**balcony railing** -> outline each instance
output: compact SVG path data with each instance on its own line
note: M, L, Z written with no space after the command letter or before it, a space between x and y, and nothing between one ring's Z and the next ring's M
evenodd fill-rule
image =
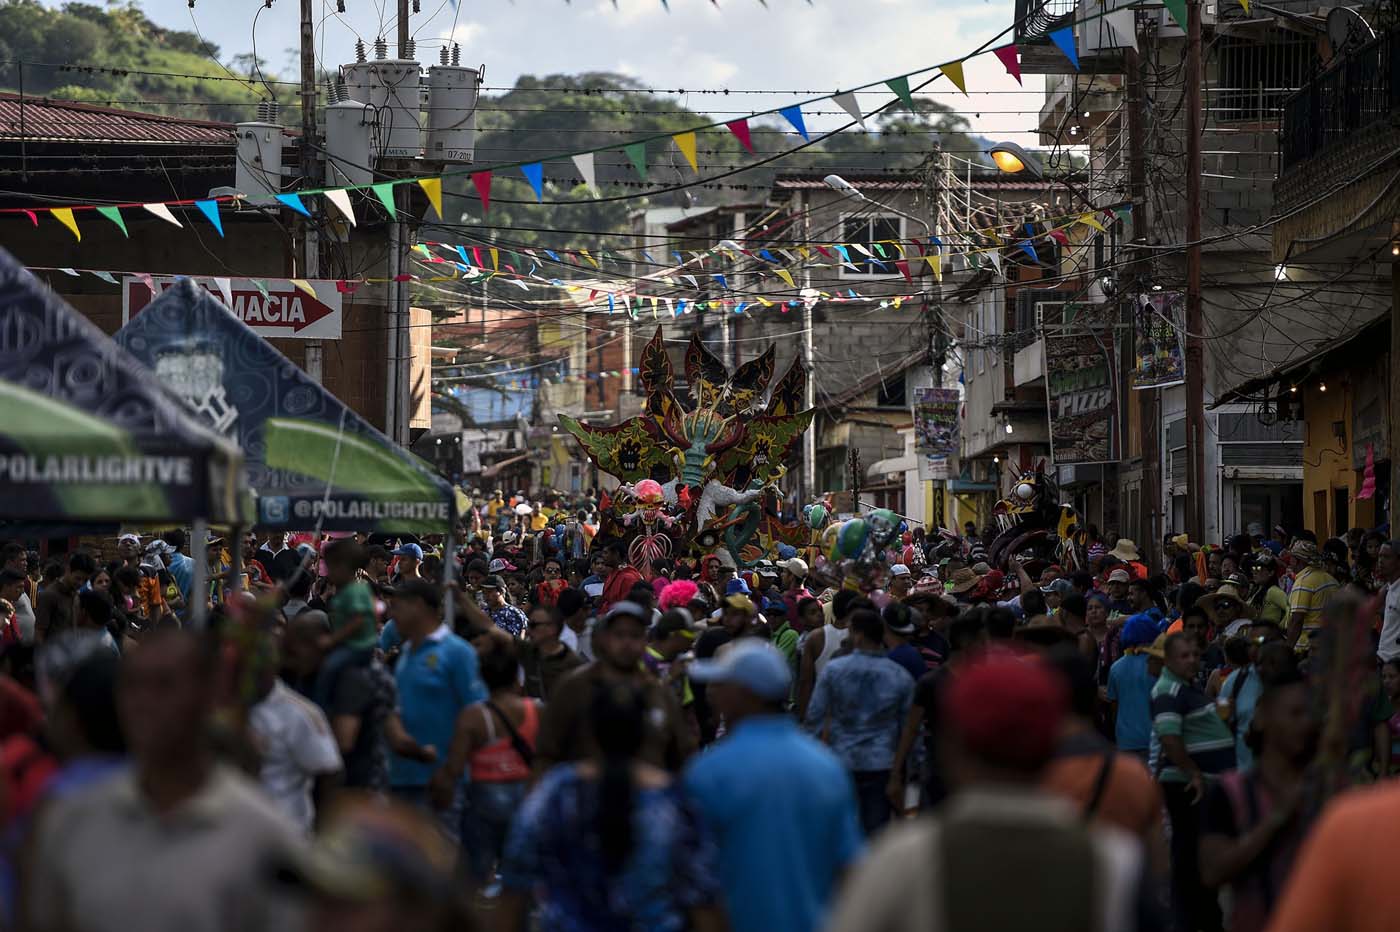
M1018 42L1033 42L1045 39L1048 34L1060 25L1068 23L1077 6L1076 0L1016 0L1015 6L1016 26L1015 37Z
M1280 146L1280 171L1284 172L1319 154L1352 135L1388 119L1400 106L1400 34L1386 33L1350 52L1338 63L1312 80L1284 102Z

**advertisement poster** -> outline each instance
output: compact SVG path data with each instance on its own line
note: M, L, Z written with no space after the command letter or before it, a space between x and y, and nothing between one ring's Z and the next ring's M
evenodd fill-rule
M1166 387L1182 384L1185 380L1185 355L1183 341L1185 314L1184 295L1180 292L1164 292L1138 295L1135 311L1135 334L1133 367L1131 374L1131 388L1135 390Z
M1044 341L1050 440L1052 461L1057 466L1114 462L1120 458L1117 392L1117 368L1112 319L1107 311L1096 316L1091 308L1085 310L1071 327L1047 331Z
M916 452L922 456L938 458L956 456L959 451L959 417L960 395L956 388L917 388L915 392L913 411L915 434Z

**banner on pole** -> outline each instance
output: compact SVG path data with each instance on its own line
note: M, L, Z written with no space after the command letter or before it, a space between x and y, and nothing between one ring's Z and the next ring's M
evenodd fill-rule
M1184 296L1181 292L1158 292L1139 295L1135 309L1134 356L1130 387L1135 390L1167 387L1185 383L1185 355L1183 341L1185 313Z
M959 412L960 396L958 389L936 388L916 388L914 397L913 412L916 452L921 457L944 458L955 456L959 453Z
M1044 345L1051 454L1052 461L1056 466L1115 462L1119 459L1119 415L1117 393L1117 368L1113 312L1106 306L1087 306L1081 308L1070 326L1045 329Z

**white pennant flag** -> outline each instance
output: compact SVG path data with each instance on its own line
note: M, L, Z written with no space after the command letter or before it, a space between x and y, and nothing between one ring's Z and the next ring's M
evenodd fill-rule
M356 227L356 221L348 192L341 189L323 191L324 196L329 203L333 205L352 227Z
M987 257L994 267L999 276L1002 272L1002 256L999 249L992 249L987 252Z
M231 310L233 306L233 300L231 286L231 279L227 277L216 277L213 280L225 303Z
M184 227L181 223L171 212L168 206L163 203L149 203L143 205L147 211L165 221L179 227Z
M585 153L571 157L585 183L593 192L595 197L598 196L598 189L596 184L595 157L593 153Z
M697 280L695 276L689 274L685 274L681 276L690 284L692 288L698 288Z
M1126 47L1138 50L1138 45L1136 31L1135 10L1131 9L1120 9L1108 14L1103 18L1103 22L1108 31L1111 45L1115 47Z
M865 129L864 117L860 110L857 100L853 92L844 92L835 95L833 99L840 106L856 120L860 125L862 129Z

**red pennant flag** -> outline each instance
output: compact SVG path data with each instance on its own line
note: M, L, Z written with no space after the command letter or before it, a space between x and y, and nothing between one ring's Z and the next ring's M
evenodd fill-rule
M1010 44L993 50L994 53L1004 66L1008 74L1017 80L1018 84L1022 84L1021 70L1019 60L1019 50L1015 44Z
M471 179L481 200L484 214L489 211L490 194L492 177L492 172L488 170L471 174Z
M817 245L815 248L820 254L829 259L834 258L833 255L825 246Z
M1355 496L1359 500L1365 500L1372 499L1376 493L1376 480L1374 450L1373 444L1367 443L1362 485Z
M410 274L400 274L402 275L395 276L393 280L396 282L407 282L413 280L413 276Z
M23 212L30 219L33 226L37 227L39 223L37 215L35 211L25 209Z
M482 260L481 252L479 247L473 246L471 250L474 260L474 265L480 269L485 269L485 264Z
M336 285L338 292L342 294L352 294L356 292L362 283L358 281L337 280Z
M895 264L903 276L906 280L912 282L912 277L910 271L910 266L908 260L896 260Z
M746 118L742 118L726 123L727 128L729 129L747 151L752 154L754 151L751 140L750 129Z
M1062 245L1067 246L1069 245L1069 238L1065 230L1055 229L1048 232L1048 235Z

